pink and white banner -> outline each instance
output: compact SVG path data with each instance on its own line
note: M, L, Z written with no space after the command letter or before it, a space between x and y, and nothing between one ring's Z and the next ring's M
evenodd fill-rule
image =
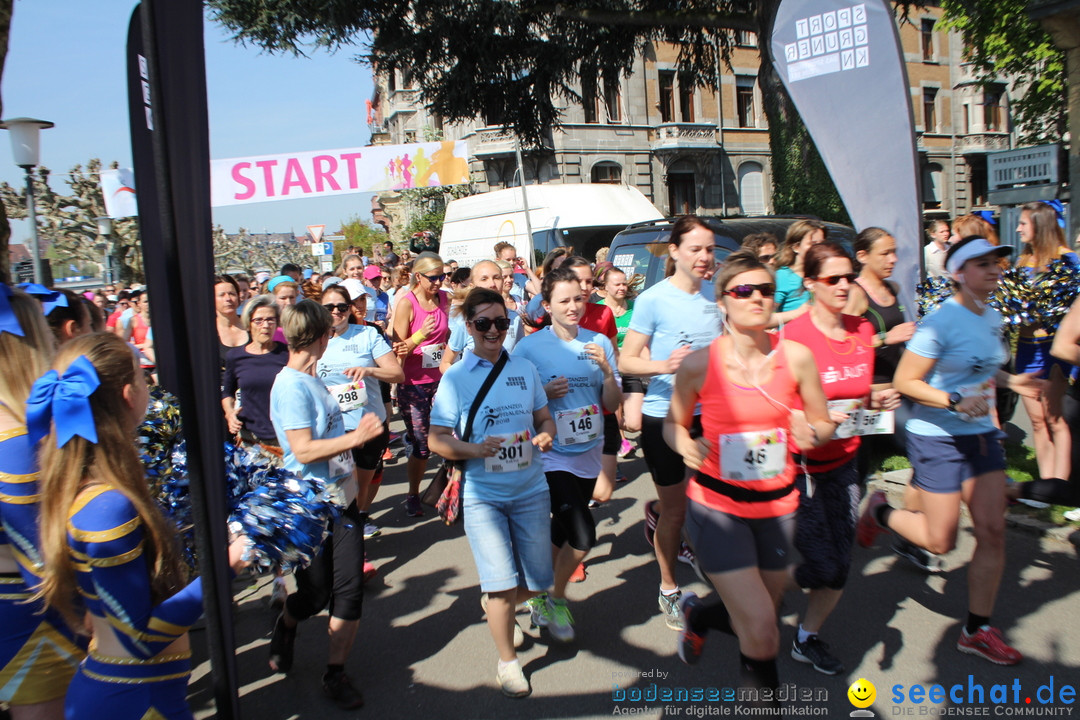
M469 183L468 153L466 140L366 147L211 160L211 205L216 206L238 205L269 201Z

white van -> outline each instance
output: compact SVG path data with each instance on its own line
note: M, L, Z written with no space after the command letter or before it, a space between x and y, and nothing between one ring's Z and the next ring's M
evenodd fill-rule
M599 248L609 245L614 236L631 224L663 219L662 215L637 188L608 184L547 184L526 186L532 237L527 234L522 187L500 190L453 200L447 206L440 242L439 254L444 261L457 260L461 267L470 267L482 260L493 258L495 244L505 241L515 246L519 256L538 263L549 250L561 246L572 246L575 253L592 260Z

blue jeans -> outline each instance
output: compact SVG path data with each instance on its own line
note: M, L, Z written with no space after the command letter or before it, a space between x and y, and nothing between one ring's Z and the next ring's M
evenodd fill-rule
M534 591L546 590L553 585L551 538L550 502L548 488L544 486L541 491L524 497L505 501L492 501L475 498L467 494L463 501L465 531L476 563L482 591L499 592L521 587Z

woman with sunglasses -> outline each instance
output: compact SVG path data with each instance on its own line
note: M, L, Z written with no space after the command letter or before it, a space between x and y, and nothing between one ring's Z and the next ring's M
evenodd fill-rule
M465 530L477 567L482 592L487 593L487 622L499 656L496 680L505 696L524 697L532 693L514 648L514 607L551 587L553 581L549 492L542 465L534 459L534 451L549 452L556 430L542 382L534 364L520 357L510 355L477 410L470 437L462 437L472 404L496 364L504 357L503 338L510 324L500 292L476 287L467 296L461 308L475 346L443 376L432 411L430 445L443 458L463 461L463 506Z
M639 295L618 361L618 368L621 374L651 378L642 409L640 444L658 495L659 513L651 538L649 525L655 515L651 502L646 504L646 536L654 545L660 572L658 604L669 628L679 630L683 626L678 604L681 595L674 569L681 549L681 535L686 505L686 469L683 458L663 440L663 426L671 400L674 377L682 363L694 350L706 347L721 333L717 305L711 301L712 289L703 285L704 276L714 268L715 234L702 219L687 214L674 223L668 245L669 257L674 266L674 274Z
M875 410L894 411L900 404L900 396L893 388L872 392L871 381L874 371L873 327L865 318L844 313L856 278L851 259L840 245L827 241L809 248L804 261L805 286L811 295L810 311L784 326L785 338L809 347L816 361L832 419L839 425L835 439L815 449L796 454L795 460L804 470L795 477L799 493L795 541L802 560L793 573L798 585L809 591L806 613L793 642L791 656L827 675L836 675L844 671L843 663L829 652L827 645L819 639L818 632L839 601L848 577L860 496L859 476L856 459L861 434L878 427L888 431L887 418ZM804 425L795 421L792 432L798 437Z
M366 528L368 513L380 485L372 482L389 440L389 429L380 383L399 383L404 377L402 368L385 337L375 325L350 324L352 306L348 290L340 284L334 284L323 292L322 305L330 314L333 323L332 335L326 350L316 366L316 372L333 396L342 412L346 431L354 430L364 415L374 413L383 427L382 435L351 451L356 467L355 476L358 485L357 505ZM365 565L365 577L374 574L374 566Z
M251 339L245 346L232 349L227 355L222 388L222 404L229 433L237 436L239 443L259 449L274 463L279 463L282 454L270 417L270 393L277 375L288 362L288 347L274 339L279 327L280 310L272 295L260 295L247 302L241 321L243 327L247 328Z
M903 509L890 507L881 491L872 494L857 524L857 540L868 548L879 533L889 529L915 545L939 555L955 548L962 502L968 507L977 543L968 570L968 615L957 642L957 649L1005 666L1021 662L1022 653L1007 644L999 630L989 625L1005 563L1005 458L1002 435L992 419L997 384L1005 384L1022 396L1039 398L1047 382L1030 375L1011 375L999 369L1007 356L1000 314L986 303L996 289L1002 271L997 260L1013 251L1009 246L995 246L982 237L969 237L949 247L944 266L959 288L956 294L925 317L902 355L894 380L895 388L916 403L906 425L908 454L914 470L911 483L916 502Z
M716 278L716 292L727 333L685 359L676 375L670 411L664 427L665 438L693 471L687 490L686 532L700 567L719 594L719 600L707 604L688 592L680 602L685 624L678 646L679 657L691 664L699 661L706 631L718 630L738 636L741 687L774 688L778 686L776 658L779 648L777 608L787 582L799 498L795 477L798 468L789 450L795 422L800 422L798 447L804 450L827 443L834 431L813 354L805 346L767 332L774 307L775 286L771 272L751 253L740 251L728 257ZM696 440L691 433L696 407L700 406L702 435ZM795 421L793 410L801 407L804 416Z
M404 369L404 380L399 384L397 396L401 414L406 426L406 442L411 449L407 464L408 491L405 503L408 517L418 517L423 515L419 497L419 490L430 453L427 441L432 401L442 375L440 366L449 336L449 296L440 290L444 279L442 258L434 254L424 254L413 263L413 285L397 302L393 316L394 340Z
M551 500L551 541L554 548L554 584L551 592L528 601L534 624L547 628L553 637L560 642L571 642L575 636L573 617L567 605L566 588L570 578L596 541L595 522L588 507L601 466L601 451L604 440L603 410L614 413L621 401L620 382L615 368L616 358L611 341L601 333L578 326L587 305L578 277L572 269L560 268L545 275L542 284L543 305L551 320L551 325L523 339L513 354L531 361L539 372L556 426L556 440L551 451L544 455L543 464Z

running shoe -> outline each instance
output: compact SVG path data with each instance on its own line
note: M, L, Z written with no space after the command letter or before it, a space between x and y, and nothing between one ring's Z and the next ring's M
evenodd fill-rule
M293 662L294 647L296 632L296 627L290 628L286 626L283 612L277 619L274 626L269 647L269 665L274 672L287 673L291 670Z
M999 630L984 624L975 634L969 635L963 627L957 645L957 649L962 652L979 656L993 663L1000 665L1016 665L1022 660L1022 654L1005 642Z
M374 578L377 574L377 568L369 561L367 559L366 552L365 554L362 573L362 581L365 583Z
M940 557L901 538L897 538L892 547L892 551L901 557L909 561L912 565L925 572L935 574L943 571L944 565Z
M617 469L616 473L615 482L619 484L628 482L631 479L621 471Z
M792 658L801 663L811 664L817 671L830 676L843 672L844 668L843 663L828 651L828 645L815 634L809 637L801 644L798 639L798 635L794 638L791 653Z
M701 608L703 604L696 594L689 591L683 594L679 602L679 609L682 614L683 622L683 627L680 633L677 645L678 656L686 665L694 665L699 661L703 651L704 639L704 632L698 633L691 629L693 625L693 615Z
M584 581L587 577L585 566L582 561L575 569L569 578L569 583L579 583Z
M620 458L624 458L634 452L635 448L634 444L627 439L623 439L619 448L618 455Z
M1034 509L1045 509L1051 506L1049 503L1044 502L1027 498L1017 498L1016 502Z
M420 500L418 495L407 495L405 501L406 515L410 517L422 517L424 513L421 506Z
M353 687L347 675L343 672L335 672L337 673L324 675L322 680L324 694L335 703L338 708L344 710L350 710L360 708L364 703L363 694Z
M682 593L678 591L671 595L667 595L662 592L658 595L658 605L668 627L673 630L680 631L684 629L684 621L679 607L679 603L682 597Z
M394 453L388 446L384 451L382 458L383 461L388 461L394 459Z
M364 528L364 539L368 540L381 534L381 529L373 523L365 523Z
M856 530L857 540L862 547L870 547L880 533L884 532L884 528L879 525L875 516L877 508L887 503L887 499L885 493L879 490L872 493L858 521Z
M547 601L547 593L542 593L526 601L526 605L530 611L530 626L533 628L540 628L549 627L552 622L551 609Z
M287 589L284 577L280 576L274 578L272 591L269 600L269 604L270 608L280 611L284 605L288 595Z
M516 659L509 664L498 669L496 680L499 684L503 695L514 698L525 697L531 694L531 686L525 677L519 660Z
M1075 522L1080 521L1080 508L1074 508L1064 512L1063 514L1063 518L1071 522Z
M600 507L601 503L594 499L590 499L588 503L588 509L596 509Z
M654 536L658 521L659 516L658 509L658 501L648 501L645 506L645 520L644 531L647 542L650 546L654 546Z
M696 557L693 551L685 541L683 541L680 546L680 550L677 556L678 561L688 565L694 567L696 563Z
M388 445L401 441L403 436L399 433L391 432L389 434Z
M548 596L547 601L551 618L548 630L552 637L559 642L566 643L572 642L575 638L574 621L565 598L555 598Z

